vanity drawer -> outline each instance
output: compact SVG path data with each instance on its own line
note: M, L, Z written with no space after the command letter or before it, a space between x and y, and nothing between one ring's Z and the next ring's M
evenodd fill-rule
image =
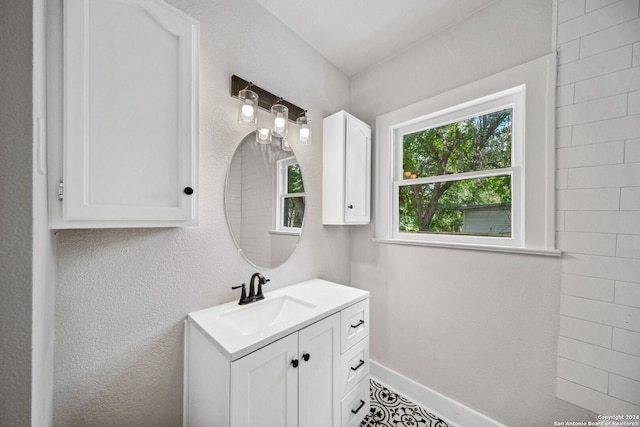
M341 395L344 396L359 384L361 380L368 376L370 371L369 354L369 338L367 337L356 344L341 356L341 375L340 379L341 385Z
M354 427L359 426L362 420L370 411L370 389L369 376L367 375L349 394L342 399L341 404L341 411L342 427Z
M344 309L341 313L341 348L343 353L353 346L353 345L369 335L369 300L367 299Z

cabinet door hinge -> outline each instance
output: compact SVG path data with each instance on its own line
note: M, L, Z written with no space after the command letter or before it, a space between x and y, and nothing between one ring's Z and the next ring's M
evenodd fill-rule
M57 188L58 198L59 200L63 200L64 192L64 185L62 181L60 181Z

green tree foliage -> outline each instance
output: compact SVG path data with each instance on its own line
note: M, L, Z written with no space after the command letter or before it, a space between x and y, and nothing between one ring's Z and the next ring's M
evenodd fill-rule
M286 197L284 203L283 221L286 227L291 227L298 228L302 227L305 207L305 198L301 196L299 197ZM300 168L298 163L295 163L288 166L287 173L287 194L304 193L304 185Z
M304 186L301 172L300 167L298 163L295 163L288 166L287 173L287 191L289 194L294 193L299 193L304 192Z
M512 109L498 111L410 134L403 137L403 176L404 180L486 170L506 168L511 166L511 145ZM428 184L414 185L404 185L399 188L400 231L453 233L461 230L463 218L461 207L491 205L511 206L511 188L509 176L494 177L446 181Z

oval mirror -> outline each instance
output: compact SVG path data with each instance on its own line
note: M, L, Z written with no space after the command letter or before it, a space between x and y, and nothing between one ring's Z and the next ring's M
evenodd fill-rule
M296 248L302 230L305 208L305 200L304 185L300 168L294 153L288 145L281 146L281 140L274 138L273 143L265 144L256 142L256 135L253 131L241 141L234 154L226 177L225 202L227 221L236 246L250 263L259 268L274 268L286 261Z

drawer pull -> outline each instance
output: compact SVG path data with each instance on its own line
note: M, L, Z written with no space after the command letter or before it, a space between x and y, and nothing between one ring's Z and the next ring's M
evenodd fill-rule
M362 408L365 404L366 403L362 400L360 400L360 405L355 410L353 409L350 411L354 414L357 414Z
M350 370L356 371L362 366L366 363L365 362L364 360L360 360L359 364L357 366L349 368L352 369Z
M358 326L362 326L365 323L363 319L361 319L357 324L353 325L351 325L351 328L355 328L353 329L360 327Z

